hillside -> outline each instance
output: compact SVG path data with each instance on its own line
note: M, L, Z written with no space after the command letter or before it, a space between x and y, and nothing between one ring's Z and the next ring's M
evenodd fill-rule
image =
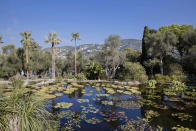
M77 47L77 51L81 52L86 56L93 55L97 53L102 49L103 45L99 44L82 44L84 45L80 45ZM120 41L122 42L121 43L119 49L120 50L122 50L126 48L131 48L137 50L141 50L141 46L142 42L141 40L131 39L124 39ZM72 46L63 46L59 47L56 47L56 53L57 51L56 55L60 57L64 57L67 53L67 52L71 50L72 51L74 51L74 47ZM45 48L44 51L50 51L51 48Z

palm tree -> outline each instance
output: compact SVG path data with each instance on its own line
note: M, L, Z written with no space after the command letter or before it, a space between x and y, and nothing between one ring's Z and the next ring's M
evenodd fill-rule
M75 40L75 74L77 74L77 69L76 56L77 53L76 48L76 40L80 40L79 36L79 32L75 33L72 32L72 35L73 39L71 40Z
M43 41L46 43L51 43L52 45L52 79L55 79L55 44L59 44L61 41L61 40L57 38L58 34L54 32L53 33L49 33L47 40Z
M26 71L27 81L29 78L29 66L28 68L29 64L28 66L29 62L29 45L33 39L31 37L31 32L24 32L19 34L22 36L21 41L21 42L25 47L26 61L26 67L27 65Z

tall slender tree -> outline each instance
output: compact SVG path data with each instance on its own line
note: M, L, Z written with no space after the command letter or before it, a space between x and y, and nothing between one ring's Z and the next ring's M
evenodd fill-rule
M2 40L2 36L0 36L0 44L4 43ZM1 46L0 48L0 54L1 52Z
M53 33L49 33L47 37L47 40L43 41L46 43L51 43L52 45L51 49L52 47L52 79L55 79L55 44L58 44L62 41L56 37L58 37L58 34L54 32Z
M73 36L72 42L74 39L75 43L75 74L77 74L77 62L76 61L77 57L76 54L77 56L76 44L76 40L80 40L79 36L79 32L75 33L72 32L72 38Z
M33 39L31 37L31 32L23 32L19 34L23 37L21 37L21 42L25 48L26 60L26 71L27 81L29 78L29 66L28 68L29 64L29 45Z
M144 60L145 62L147 58L146 43L145 40L148 34L149 34L149 30L148 26L145 26L144 29L142 41L142 51L141 60L141 64L144 64Z
M0 36L0 44L3 43L2 38L2 36Z

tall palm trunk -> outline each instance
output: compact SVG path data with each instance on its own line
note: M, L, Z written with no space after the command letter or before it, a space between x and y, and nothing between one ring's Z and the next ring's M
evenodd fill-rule
M29 53L28 48L28 41L26 44L26 61L27 69L26 70L27 80L29 80L29 66L28 68L29 58L28 60L29 56L29 55L28 51Z
M76 38L75 40L75 74L77 74L77 69L76 56L77 52L76 51Z
M52 79L55 79L55 52L54 43L52 43Z

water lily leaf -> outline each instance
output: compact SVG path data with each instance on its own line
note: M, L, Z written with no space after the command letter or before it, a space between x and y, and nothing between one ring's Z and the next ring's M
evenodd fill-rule
M71 103L67 103L63 102L61 103L56 103L58 104L54 107L57 108L67 108L67 109L71 107L73 104Z
M77 101L80 103L89 102L89 100L87 99L78 99Z

